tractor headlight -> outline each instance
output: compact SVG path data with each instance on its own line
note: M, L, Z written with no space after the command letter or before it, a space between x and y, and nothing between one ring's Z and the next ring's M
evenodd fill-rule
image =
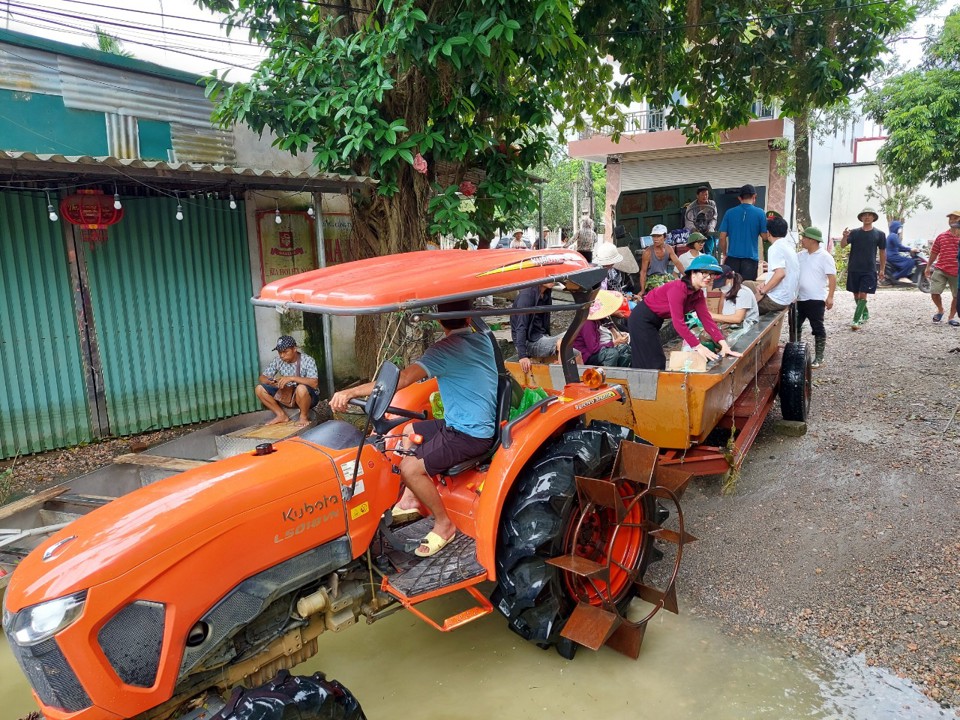
M6 629L9 634L20 646L32 646L49 639L76 621L82 613L87 593L84 591L29 607L16 614L14 626Z

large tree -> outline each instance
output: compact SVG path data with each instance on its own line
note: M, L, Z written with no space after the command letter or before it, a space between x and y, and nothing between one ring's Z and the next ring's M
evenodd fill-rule
M926 46L923 62L919 68L892 77L876 90L869 93L865 102L868 113L884 127L889 136L878 154L878 160L884 165L886 174L903 186L916 186L926 181L938 185L960 179L960 7L948 14L942 28Z
M352 250L361 257L421 248L434 233L490 235L494 226L519 217L534 205L536 192L526 173L547 160L551 140L571 127L619 126L619 108L641 97L666 107L679 92L691 101L670 115L670 121L694 140L716 140L721 131L747 123L755 100L779 97L788 115L811 105L826 106L858 88L860 79L876 67L883 36L904 17L906 2L852 3L847 0L731 0L629 0L617 3L598 0L196 0L200 5L226 14L228 29L241 28L268 48L268 55L248 82L232 84L215 77L207 87L218 103L217 117L226 124L240 122L276 133L278 146L293 152L314 151L319 168L372 176L381 182L375 195L354 198ZM624 78L615 83L607 55L617 61ZM460 194L476 196L473 204L462 204Z

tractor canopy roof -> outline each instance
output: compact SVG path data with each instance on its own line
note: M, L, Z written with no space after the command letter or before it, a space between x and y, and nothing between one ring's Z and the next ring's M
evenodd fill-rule
M569 290L591 290L599 285L607 271L592 266L578 253L562 249L533 251L519 250L438 250L403 253L350 262L291 276L265 285L253 304L341 315L362 315L418 308L458 300L468 299L548 283L561 283Z

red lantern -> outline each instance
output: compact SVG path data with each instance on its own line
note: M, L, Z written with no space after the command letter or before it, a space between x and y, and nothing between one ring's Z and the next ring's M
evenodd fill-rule
M475 195L477 188L475 184L468 180L464 180L464 181L460 183L459 188L460 192L466 197L471 197Z
M114 207L114 199L97 189L79 189L77 193L64 198L60 205L61 215L70 223L79 227L81 232L81 238L92 246L107 241L107 233L106 228L119 222L124 212L122 208L118 209Z

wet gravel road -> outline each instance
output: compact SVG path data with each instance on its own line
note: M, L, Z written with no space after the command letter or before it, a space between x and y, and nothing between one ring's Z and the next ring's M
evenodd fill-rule
M681 577L682 591L698 608L739 628L775 631L845 654L864 654L867 663L883 666L915 682L922 691L945 706L960 708L960 412L960 354L948 351L960 345L960 328L930 323L933 307L928 296L909 289L882 289L870 303L871 319L859 332L848 329L854 306L849 293L841 293L827 320L828 343L825 367L815 371L813 405L806 437L779 436L772 427L780 409L775 407L745 463L732 494L723 496L719 478L695 481L683 499L689 529L702 539L685 553Z

